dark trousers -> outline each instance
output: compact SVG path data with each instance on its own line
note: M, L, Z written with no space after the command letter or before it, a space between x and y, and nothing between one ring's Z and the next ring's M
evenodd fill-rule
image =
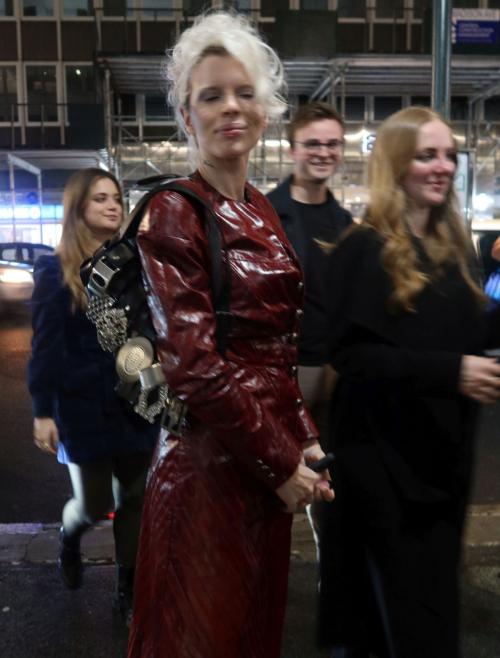
M91 462L83 464L68 464L74 495L65 506L63 512L63 526L68 539L77 538L94 523L102 518L108 510L112 493L114 500L114 511L113 528L117 562L127 568L135 566L144 496L148 469L153 454L148 452L121 456L109 461Z
M342 463L336 465L334 480L337 498L332 504L324 507L320 574L321 580L319 630L320 644L327 646L347 646L371 651L380 658L458 658L458 563L464 501L419 504L404 499L391 480L374 447L362 446L356 456L360 472L354 477L355 468L342 469ZM364 462L368 470L362 474Z

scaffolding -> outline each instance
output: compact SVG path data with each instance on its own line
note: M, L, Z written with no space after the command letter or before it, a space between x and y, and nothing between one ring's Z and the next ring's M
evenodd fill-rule
M364 96L366 100L363 121L346 121L346 147L342 169L330 183L339 200L356 215L361 215L367 202L365 166L379 122L375 120L374 98L380 96L401 96L405 107L417 96L431 97L432 59L431 55L382 55L364 54L325 60L284 60L284 68L291 110L304 98L328 101L345 116L346 100L351 96ZM186 142L181 139L172 116L165 105L165 116L149 122L140 103L135 121L123 115L120 97L121 91L135 92L139 99L159 88L160 57L125 57L115 56L99 61L104 70L107 147L106 162L124 184L126 194L136 193L136 180L152 175L165 174L187 175L191 170ZM450 80L451 95L468 97L467 113L460 119L451 122L459 149L476 151L477 192L498 198L496 214L500 215L500 194L496 196L497 187L497 157L500 152L500 122L485 122L482 117L482 101L500 92L500 62L481 56L454 56L451 61ZM250 155L248 179L266 194L293 171L293 163L289 155L285 121L270 126Z

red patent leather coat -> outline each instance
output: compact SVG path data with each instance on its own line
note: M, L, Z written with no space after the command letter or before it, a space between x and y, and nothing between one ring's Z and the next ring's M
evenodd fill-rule
M281 511L275 489L293 474L302 456L301 442L317 437L317 429L301 400L296 376L297 342L303 298L302 270L270 203L253 187L247 186L245 203L226 199L195 173L192 178L214 205L229 252L232 288L231 309L234 316L225 360L215 351L215 323L210 286L210 255L201 218L186 199L170 191L158 195L151 200L149 218L143 221L138 240L151 310L158 336L158 349L166 379L175 394L186 402L190 411L188 432L180 439L165 434L160 440L148 482L137 566L129 658L278 658L286 597L292 516Z

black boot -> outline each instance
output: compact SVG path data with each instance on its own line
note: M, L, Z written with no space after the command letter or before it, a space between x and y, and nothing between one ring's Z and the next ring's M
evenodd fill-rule
M115 577L112 603L114 610L120 613L128 627L130 627L132 616L133 591L135 571L135 567L126 568L116 562L115 569Z
M59 554L57 563L58 571L65 585L70 589L77 589L81 587L83 571L83 568L80 551L80 538L72 540L67 537L62 526L59 535Z

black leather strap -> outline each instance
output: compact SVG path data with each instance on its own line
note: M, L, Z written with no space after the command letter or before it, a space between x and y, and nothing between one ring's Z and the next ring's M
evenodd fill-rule
M125 239L135 239L140 224L147 206L153 196L164 191L170 191L178 193L199 205L204 215L207 219L206 232L211 254L212 268L210 279L216 320L216 338L217 350L224 358L226 353L228 336L232 320L232 314L230 309L231 293L231 277L228 250L217 216L209 200L201 193L182 183L182 178L159 185L142 197L127 220L107 245L105 250L109 250L115 245ZM225 259L221 256L225 252Z

